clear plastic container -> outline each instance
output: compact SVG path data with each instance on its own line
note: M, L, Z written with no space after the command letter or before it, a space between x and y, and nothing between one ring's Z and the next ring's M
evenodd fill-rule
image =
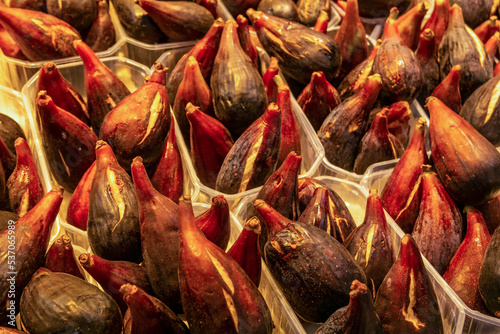
M35 105L36 93L36 88L38 80L38 74L34 75L22 89L22 94L27 107L31 131L35 134L36 139L36 151L43 167L46 185L46 189L50 189L58 186L48 167L47 159L42 145L40 132L36 119L36 109ZM124 82L131 92L135 91L138 87L142 86L145 76L151 74L150 69L145 66L126 58L118 57L102 58L103 63L111 69ZM72 194L65 191L63 202L58 217L62 232L67 234L71 237L75 244L84 248L89 248L86 232L66 223L67 208ZM84 72L83 62L58 65L59 72L77 89L84 99L86 99ZM184 168L184 192L195 196L198 190L194 185L192 181L192 174L184 155L182 155Z
M480 313L480 312L470 309L451 288L425 259L426 266L431 267L434 280L439 284L441 293L438 293L439 299L450 301L447 305L446 309L449 314L448 322L454 325L450 328L454 329L453 333L484 334L500 333L500 319ZM365 174L360 184L364 188L365 192L372 188L376 188L381 193L397 162L398 161L394 160L389 162L377 164L370 167ZM391 225L397 226L398 234L403 234L395 222L391 219ZM455 321L451 316L456 317ZM500 151L500 147L496 148Z
M324 150L318 138L307 119L292 96L292 106L299 128L301 141L302 161L300 175L305 176L310 175L315 172L322 160L324 155ZM191 49L188 47L166 52L157 60L169 68L173 69L178 60ZM211 198L218 194L222 194L214 189L208 187L201 182L197 176L194 181L200 190L200 196L197 200L202 203L209 203ZM236 208L243 197L256 193L261 189L259 187L237 194L223 194L228 202L231 209ZM181 135L178 136L180 148L187 158L191 156ZM191 158L188 159L189 168L195 173Z
M21 60L5 56L0 49L0 73L3 73L0 77L0 85L2 85L20 91L25 83L33 76L37 73L40 68L48 61L52 61L58 65L80 61L79 55L61 59L41 61L32 62L25 60ZM105 51L95 53L101 58L119 55L122 52L125 45L125 40L119 22L115 16L111 15L112 22L115 28L116 41L115 44Z
M456 296L449 293L449 287L428 261L424 259L425 266L429 273L434 288L436 292L444 326L444 333L461 333L465 314L460 306ZM366 208L367 197L369 192L367 188L353 182L333 177L325 176L317 176L315 178L324 182L332 189L343 199L352 215L357 225L359 225L363 222ZM296 316L289 314L289 322L294 323L294 327L299 330L291 333L308 333L313 334L318 329L319 325L300 321ZM403 232L387 213L386 215L393 242L394 249L399 253L400 242L404 234ZM246 220L248 209L253 205L256 195L246 197L237 214L240 223ZM284 303L285 308L290 306ZM378 184L376 180L374 180L374 184Z

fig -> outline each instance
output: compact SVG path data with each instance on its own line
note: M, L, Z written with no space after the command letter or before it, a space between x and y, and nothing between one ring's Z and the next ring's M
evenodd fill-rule
M241 47L250 58L257 68L259 65L259 56L256 47L253 43L250 34L249 26L248 21L246 17L240 14L236 17L238 35Z
M19 136L26 140L26 136L23 129L21 127L16 121L6 114L0 113L0 137L9 150L13 153L15 153L15 142Z
M95 0L86 0L82 1L76 0L46 0L47 13L56 17L70 24L70 25L81 33L87 31L92 24L97 12L97 4Z
M444 333L442 319L436 294L416 243L410 235L406 234L401 240L399 256L385 277L377 293L374 305L375 310L381 321L385 333Z
M263 114L268 104L267 97L263 81L257 69L250 58L241 47L237 32L237 25L234 20L226 21L222 36L221 41L214 64L210 81L210 85L212 89L215 114L218 120L228 128L235 140L256 120Z
M369 166L375 163L400 158L404 150L404 146L399 141L396 136L389 132L388 126L387 113L388 109L384 109L377 114L370 127L361 140L358 147L356 157L354 161L353 171L358 174L363 174Z
M161 43L166 42L166 36L165 36L151 17L139 4L136 0L111 0L111 1L116 12L117 16L125 31L129 36L139 41L150 44Z
M448 26L438 49L438 60L440 67L440 74L443 79L448 74L452 67L458 64L462 67L462 73L460 83L462 98L465 100L480 86L487 81L492 78L493 72L492 60L486 51L484 45L470 28L465 25L462 9L457 5L453 5L450 9L450 16Z
M500 195L482 204L475 206L481 212L484 219L488 228L490 235L492 235L497 227L500 225Z
M257 10L267 14L286 19L292 21L298 21L298 15L296 3L292 0L261 0L258 5Z
M120 292L128 306L128 309L124 316L124 329L123 334L160 333L180 334L189 333L187 326L177 317L177 315L158 299L150 295L138 286L128 283L120 286Z
M54 272L61 272L66 273L85 280L85 278L83 270L78 263L77 264L72 244L71 239L68 235L63 235L56 239L49 248L46 255L45 263L44 267Z
M325 150L325 155L329 162L343 169L351 171L354 163L356 150L361 140L367 129L369 112L376 100L382 85L382 81L380 75L376 74L369 77L363 87L354 95L346 99L334 109L330 113L324 121L318 133L318 136Z
M184 1L168 1L140 0L139 4L151 17L163 33L167 36L169 40L175 42L193 40L201 38L206 34L214 22L214 18L208 9L194 2Z
M234 141L228 129L215 118L204 113L198 108L189 103L186 108L186 115L190 125L191 158L193 162L194 167L201 182L211 188L215 188L217 177L225 158L232 148Z
M87 106L83 98L73 85L68 80L62 76L54 62L45 62L40 71L36 89L37 93L43 90L45 90L57 106L69 112L86 124L90 124L89 114Z
M497 318L500 317L500 305L499 301L500 294L499 275L500 271L499 268L500 266L499 261L500 257L499 252L500 249L499 244L500 229L498 227L491 237L490 243L488 244L481 267L479 275L479 281L478 285L479 291L487 308L491 314L495 315Z
M174 106L177 90L183 78L185 66L190 56L193 56L199 63L201 72L207 83L209 82L213 66L218 49L223 29L225 24L221 18L215 20L210 29L205 35L205 36L196 43L190 51L183 55L169 74L166 86L170 103Z
M311 0L298 0L296 4L297 8L298 21L302 24L306 26L314 26L319 15L321 11L325 11L330 14L331 10L331 2L327 0L321 0L317 1Z
M396 7L400 13L404 13L406 11L411 7L414 2L410 0L395 0L391 1L383 0L378 0L374 1L370 0L358 0L359 4L360 17L371 18L386 18L390 15L390 10L392 7Z
M291 306L300 318L306 321L318 323L326 321L331 314L339 308L347 305L349 301L350 284L354 279L366 284L366 278L364 273L348 251L335 239L326 232L312 225L295 222L284 217L262 200L255 200L254 205L268 228L268 240L263 253L269 269Z
M494 58L495 60L497 53L498 55L498 47L500 43L500 32L498 32L491 36L488 40L485 44L484 43L486 54L487 52L490 57L490 59L493 59L492 63L494 64Z
M157 191L150 182L140 156L132 162L132 175L139 205L140 233L142 248L142 255L149 279L155 296L177 313L182 310L178 276L179 262L179 242L178 211L177 204Z
M316 71L323 71L327 77L327 81L332 81L335 77L340 69L341 61L341 54L339 46L335 40L327 35L312 30L301 24L253 10L249 9L247 13L257 33L259 39L265 50L271 55L278 59L280 68L284 74L302 84L307 85L310 80L312 73Z
M261 279L262 261L259 243L259 236L261 233L261 227L259 219L255 216L247 220L240 234L227 253L230 256L237 262L256 286L258 287Z
M10 0L8 4L9 7L26 9L39 11L44 12L46 12L46 0Z
M463 16L466 23L469 27L474 28L478 26L483 22L489 18L493 4L493 0L475 0L471 1L457 0L450 0L450 4L453 5L455 4L461 7L464 12Z
M336 34L334 39L338 44L340 48L342 57L341 68L337 80L341 80L358 65L364 61L368 56L369 52L368 47L368 43L364 27L359 17L358 0L347 0L346 5L345 15Z
M16 221L8 221L8 227L0 232L0 275L1 279L0 290L0 297L3 302L0 311L0 315L1 323L8 323L15 327L16 315L19 309L19 301L21 297L21 292L29 282L31 277L45 262L45 254L49 244L51 228L57 216L62 201L63 193L63 187L56 187L50 191L24 216ZM15 261L8 257L15 251ZM12 247L12 239L12 235L15 235L15 243ZM8 292L13 288L18 293L13 294Z
M10 207L15 213L21 217L23 216L40 201L44 194L43 187L38 172L34 157L26 141L22 138L18 138L15 143L16 148L17 160L16 167L8 179L6 183L10 203Z
M225 250L229 242L231 229L229 206L227 201L223 195L216 195L212 199L210 208L200 215L196 217L196 224L206 238L213 243L218 246L223 250Z
M85 73L85 88L87 96L87 104L92 127L95 133L99 134L101 125L106 115L125 97L130 94L129 90L113 71L106 66L97 56L88 45L81 41L75 41L74 45L83 62Z
M228 194L233 194L245 191L263 185L268 178L275 170L279 151L281 115L281 111L275 103L271 103L262 116L252 123L238 139L231 148L226 157L222 165L216 180L216 190Z
M315 334L325 334L342 333L349 334L360 333L383 334L384 332L382 325L375 311L372 298L369 290L365 284L355 280L351 285L350 299L348 306L343 307L334 312L317 330Z
M430 29L434 34L434 49L437 51L442 40L446 30L448 26L450 15L450 4L449 0L434 0L434 7L428 19L421 29L423 31Z
M90 46L93 51L96 52L104 51L108 49L115 44L116 39L116 35L114 26L112 22L111 17L109 13L109 8L108 1L104 0L95 0L97 5L97 12L93 21L90 27L85 39L85 43Z
M337 91L327 80L323 72L313 72L310 83L305 87L297 98L297 102L307 117L313 128L316 132L320 129L321 125L330 112L338 106L342 102Z
M0 6L0 22L17 44L26 58L31 62L63 58L78 55L72 45L73 41L81 39L80 33L70 25L54 16L42 12L19 8L10 8L6 6Z
M419 62L422 69L422 89L417 98L418 102L423 105L427 97L429 97L440 82L440 74L439 65L437 59L437 52L434 32L428 28L421 32L418 46L415 52L415 56Z
M500 31L500 28L497 22L498 18L498 17L493 15L487 20L482 23L474 29L474 32L483 43L485 44L495 33L496 32Z
M466 305L472 309L485 313L487 310L478 288L478 282L480 270L485 256L486 250L491 238L484 220L480 211L472 207L465 207L464 211L467 213L467 232L464 239L451 260L443 275L443 278L462 300Z
M24 328L33 334L52 333L73 333L75 329L81 333L102 333L117 334L121 333L123 319L119 308L115 301L108 295L95 286L81 279L69 274L51 271L42 267L34 274L29 283L23 291L20 304L20 315ZM46 305L49 301L50 306Z
M130 170L130 165L135 156L142 156L144 164L148 167L152 166L159 160L169 129L171 118L169 102L165 86L167 68L157 61L154 71L149 80L135 91L122 99L105 117L101 125L99 137L110 144L120 165L127 170Z
M387 124L389 132L395 136L405 149L408 145L410 134L410 130L412 126L410 123L412 112L410 105L407 101L401 101L389 105L386 113L387 119Z
M273 102L277 103L277 96L278 92L277 85L274 80L274 78L279 72L278 59L271 56L269 65L266 70L262 77L266 91L269 103Z
M89 208L90 195L92 184L96 171L96 162L94 162L85 173L82 177L80 181L74 191L69 202L67 211L66 220L67 223L80 229L86 232L87 227Z
M178 124L185 142L189 147L190 139L190 124L188 121L186 114L186 106L190 103L195 106L196 106L203 112L211 117L215 117L212 98L212 93L208 85L203 77L197 60L192 55L188 59L184 68L184 76L178 88L176 96L172 108L173 113Z
M0 25L0 48L2 52L5 56L21 60L27 60L27 59L22 52L20 48L10 34L6 31L4 27Z
M462 109L459 114L479 132L483 136L494 145L496 146L500 145L500 134L498 130L500 123L500 104L498 100L497 95L500 90L500 77L493 77L473 92L471 96L466 101Z
M420 2L397 18L396 22L398 29L399 33L404 44L412 50L416 50L419 42L419 36L421 31L420 27L423 20L426 14L430 7L429 3L425 1Z
M382 203L384 208L405 233L411 233L418 215L421 196L421 177L422 171L421 166L428 163L428 158L425 146L425 128L426 122L424 118L419 118L415 126L409 145L397 163L387 181L381 194Z
M179 263L179 279L183 306L192 333L199 333L212 332L216 333L231 332L254 333L272 333L273 325L270 312L263 297L255 285L239 265L232 258L206 239L196 225L191 202L189 196L185 196L179 200L179 236L180 240Z
M462 238L463 223L461 214L456 205L443 186L436 172L432 170L430 165L423 165L422 186L422 193L421 202L419 208L419 214L416 219L412 235L421 252L429 261L440 274L443 274L453 256L461 244Z
M355 260L364 271L367 277L368 285L374 294L382 283L395 261L395 253L393 246L392 238L389 230L381 200L376 189L371 189L367 201L365 215L363 223L354 230L343 243L344 247L349 251Z
M175 122L173 117L170 122L170 127L160 159L155 171L151 179L153 186L162 194L169 198L178 204L178 198L183 194L183 187L184 175L182 157L178 145L175 132Z
M330 21L329 15L326 11L322 10L319 15L314 26L314 30L322 33L327 34L328 26L328 25Z
M133 284L140 287L149 293L153 292L147 275L147 271L145 267L135 263L127 261L110 261L91 253L85 254L86 253L79 255L79 262L81 265L90 275L94 279L100 284L104 291L113 298L123 313L127 310L127 305L124 301L120 292L120 287L125 284Z
M462 103L460 89L460 81L462 70L460 65L453 66L448 74L442 81L433 91L431 95L439 99L457 114L460 114Z
M405 45L399 33L397 20L392 17L398 12L393 7L391 16L386 21L382 38L382 43L376 55L373 66L373 72L381 75L382 83L379 99L387 103L391 103L403 100L411 102L419 95L422 87L422 70L419 62L411 49Z
M500 189L500 176L497 172L500 167L500 154L493 145L460 116L455 113L435 97L429 97L427 105L430 115L429 133L432 159L436 170L448 193L459 202L466 205L480 204L499 195Z
M233 17L236 17L241 14L245 14L246 11L250 8L257 8L260 2L260 0L223 0L223 2L226 7L230 13Z
M125 260L135 262L141 262L141 247L139 225L139 215L138 202L131 178L118 163L111 147L106 142L99 140L96 145L96 153L97 157L96 170L90 192L88 222L87 226L89 243L93 253L108 260Z
M95 146L98 139L94 132L84 123L70 113L56 106L50 96L44 91L40 91L36 99L36 106L37 120L41 134L43 146L46 154L49 167L53 176L57 183L63 186L67 191L72 192L76 187L84 174L96 159L95 150Z

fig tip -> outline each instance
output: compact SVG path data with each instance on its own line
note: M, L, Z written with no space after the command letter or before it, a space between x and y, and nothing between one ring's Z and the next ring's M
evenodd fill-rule
M369 191L369 196L378 195L378 190L375 188L371 188Z
M135 164L142 164L143 162L143 158L140 156L136 156L133 160L132 164L134 165Z
M255 216L253 216L249 219L248 219L244 226L246 230L251 231L252 231L257 234L261 234L261 226L259 218Z
M85 253L81 253L79 257L79 261L82 265L85 264L89 263L90 259L90 258L89 254Z
M71 239L68 235L64 234L66 235L61 236L61 238L60 238L63 244L67 245L71 245L72 241L71 243Z
M102 140L98 140L96 143L95 150L96 148L96 150L100 148L108 145L108 143L106 141Z
M127 295L134 294L138 290L137 286L134 285L129 283L126 283L120 286L119 292L125 297Z

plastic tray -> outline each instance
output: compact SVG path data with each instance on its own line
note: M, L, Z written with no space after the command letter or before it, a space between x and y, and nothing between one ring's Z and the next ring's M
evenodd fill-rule
M37 146L38 158L42 163L46 179L46 188L50 189L57 186L57 182L54 179L49 170L42 144L39 130L36 120L36 110L35 105L36 91L36 87L38 80L38 73L23 87L22 93L25 103L28 107L28 113L31 130L37 139ZM120 79L124 82L131 92L134 91L143 84L144 76L151 74L150 69L127 58L118 57L102 58L103 63L116 73ZM65 192L63 202L58 217L61 228L70 236L75 243L84 248L88 248L88 244L85 232L73 226L66 223L66 213L68 204L71 197L71 193ZM65 64L58 66L59 71L67 80L71 82L84 98L86 98L84 79L84 69L82 61L77 63ZM184 191L194 196L198 190L193 184L192 179L192 175L183 155L184 175Z
M500 319L485 315L469 308L433 268L435 278L442 287L443 292L447 295L446 299L450 301L448 308L457 318L456 320L455 333L468 333L473 334L500 333ZM361 182L361 186L367 191L372 188L376 188L381 193L397 162L398 161L394 160L389 162L377 164L370 167L365 174ZM392 225L398 225L392 220L391 218ZM427 265L432 266L425 260ZM500 147L496 148L500 151ZM398 230L402 233L398 226ZM439 297L444 299L444 296Z
M324 149L306 117L298 106L292 95L292 106L299 128L301 141L302 161L300 175L305 176L314 173L324 157ZM190 50L190 48L183 48L165 52L157 61L172 69L180 58L184 54ZM193 180L200 189L200 196L197 200L202 203L209 203L211 198L221 193L201 183L198 177ZM251 194L257 193L260 189L259 187L237 194L223 194L230 205L230 209L234 209L238 205L241 199ZM180 146L186 157L190 157L190 154L181 135L177 136ZM191 159L187 158L190 169L194 171Z
M444 333L461 333L465 314L458 304L457 297L448 293L449 287L428 261L424 259L425 266L428 271L437 296L444 326ZM343 199L350 211L357 225L360 225L363 221L365 213L367 199L369 191L360 185L349 181L327 176L319 176L315 178L324 182L332 189ZM387 213L386 215L393 242L394 249L399 253L400 241L405 234ZM289 318L290 322L295 324L297 331L291 333L306 333L314 334L320 325L302 322L294 315ZM248 196L242 204L237 216L240 222L245 221L248 210L254 202L255 196ZM285 307L290 307L286 304Z
M58 65L68 63L80 61L79 55L62 59L39 61L33 62L21 60L5 56L0 49L0 73L3 73L0 77L0 84L13 89L20 91L25 83L48 61L52 61ZM124 47L125 42L124 37L120 28L120 24L117 18L112 15L110 10L111 19L115 28L116 41L115 44L105 51L95 53L101 58L119 55Z

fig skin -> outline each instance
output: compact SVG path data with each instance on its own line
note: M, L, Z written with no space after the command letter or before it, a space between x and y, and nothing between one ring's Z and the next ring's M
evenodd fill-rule
M302 24L310 27L315 25L316 21L319 16L321 11L325 11L330 14L331 10L331 2L327 0L298 0L296 4L297 7L298 21Z
M390 9L393 7L397 7L399 12L403 13L411 7L413 3L411 0L396 0L392 1L380 0L375 1L371 0L358 0L359 4L360 17L371 18L384 18L388 17L390 13Z
M431 95L437 97L451 109L458 114L461 112L462 104L460 89L461 65L455 65L448 74L443 80L434 90Z
M258 5L257 10L267 14L286 19L292 21L298 21L298 16L297 7L295 2L291 0L279 0L281 1L273 0L261 0Z
M104 0L95 0L97 4L97 12L87 35L85 39L85 43L91 47L94 52L104 51L114 45L116 40L116 36L115 29L110 17L108 1Z
M54 272L63 272L85 280L85 278L83 270L77 262L76 259L71 241L71 238L67 235L63 235L55 240L49 248L46 255L45 263L44 267Z
M7 147L12 153L15 153L15 142L19 136L20 137L26 140L26 136L23 129L21 127L16 121L6 114L0 113L0 137Z
M479 277L479 291L484 301L489 312L497 317L500 317L500 283L500 261L499 263L500 256L500 228L497 228L493 234L486 250L483 262L481 266Z
M92 24L97 12L97 5L95 0L46 0L47 13L52 15L68 23L81 33L86 32Z
M86 232L87 228L89 206L89 202L91 189L96 170L96 160L85 173L82 177L80 181L74 191L69 202L66 217L66 222L71 225L76 227Z
M436 37L434 31L428 28L420 32L419 43L415 52L415 56L419 62L422 69L422 89L417 98L418 102L424 106L426 98L430 96L440 82L440 71L437 59Z
M491 11L494 1L492 0L472 0L474 1L466 0L449 0L451 6L452 5L457 4L462 8L464 12L463 14L465 22L469 26L473 29L479 26L483 22L487 20L490 16Z
M200 215L196 217L196 223L198 227L207 239L224 250L226 250L230 238L231 232L229 205L227 201L223 195L216 195L212 199L210 208Z

